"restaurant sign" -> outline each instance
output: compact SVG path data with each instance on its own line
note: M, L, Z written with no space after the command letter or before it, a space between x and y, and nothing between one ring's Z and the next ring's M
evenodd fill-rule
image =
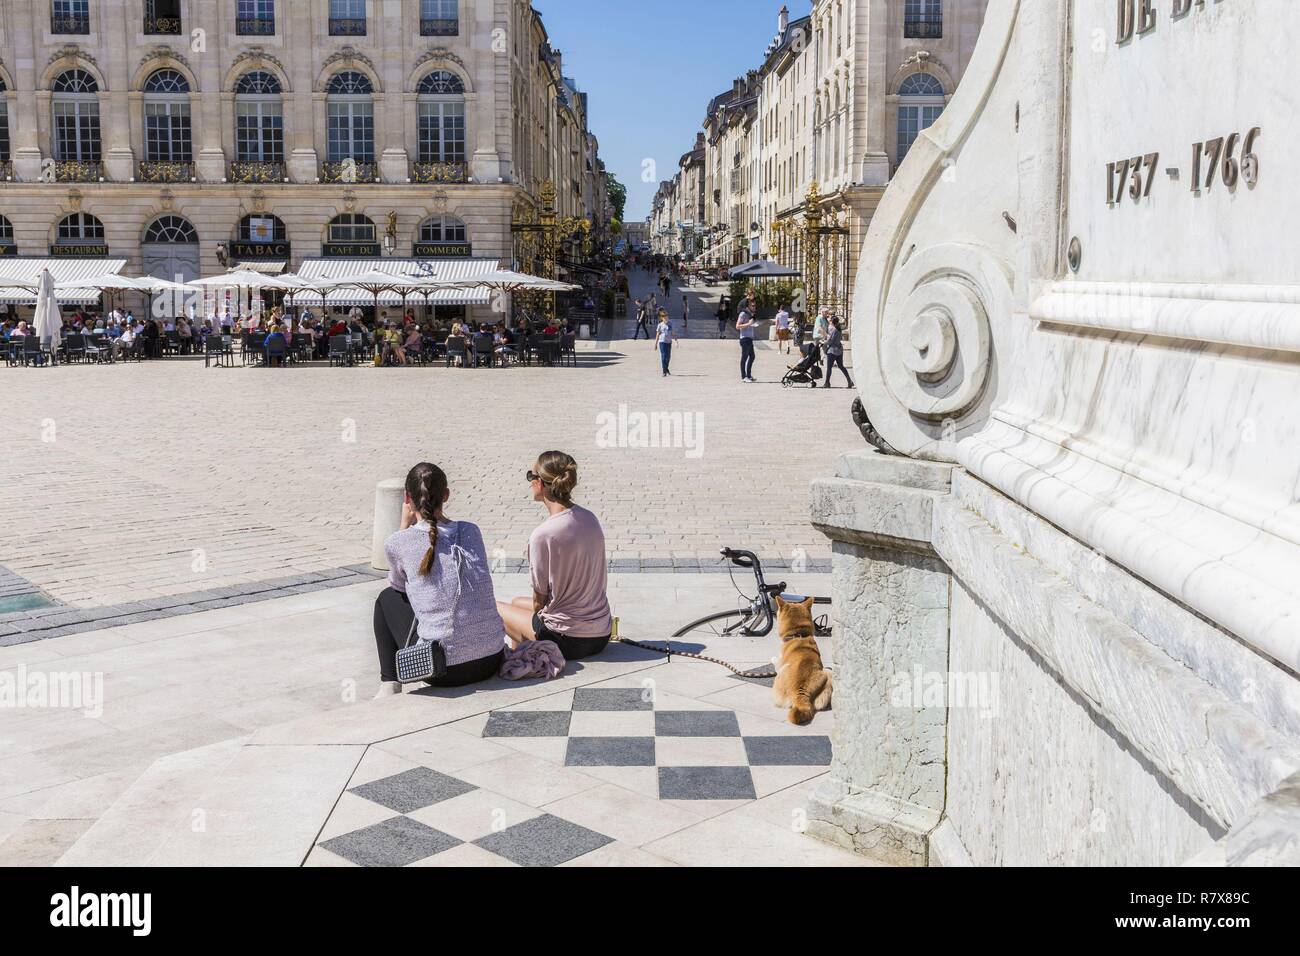
M378 258L382 254L379 243L363 243L325 243L322 247L322 256L332 258Z
M0 244L0 256L17 256L17 246L13 244Z
M231 258L238 260L287 260L290 256L291 245L287 242L238 242L231 242L229 249Z
M468 242L444 242L440 243L432 242L430 243L415 243L413 250L415 258L461 258L470 257L472 253L472 245Z
M50 257L71 257L76 258L105 257L109 256L109 247L105 244L92 244L81 243L77 244L56 244L50 246Z

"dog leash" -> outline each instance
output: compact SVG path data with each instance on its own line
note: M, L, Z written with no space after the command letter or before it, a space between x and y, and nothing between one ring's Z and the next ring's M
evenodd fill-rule
M749 679L762 679L773 678L777 677L775 669L768 673L758 673L751 671L743 671L726 661L716 658L689 652L674 650L670 644L660 647L619 637L612 639L620 643L666 655L670 663L672 656L682 657L714 663L722 666L740 678Z

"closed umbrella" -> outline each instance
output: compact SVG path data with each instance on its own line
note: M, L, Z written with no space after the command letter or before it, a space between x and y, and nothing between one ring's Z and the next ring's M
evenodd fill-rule
M56 297L54 280L48 269L42 269L38 286L34 324L35 332L43 348L47 348L51 355L51 362L54 363L57 351L61 343L63 321Z

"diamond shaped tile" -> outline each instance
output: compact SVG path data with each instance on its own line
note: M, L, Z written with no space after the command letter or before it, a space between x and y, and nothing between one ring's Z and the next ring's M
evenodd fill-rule
M493 711L483 731L483 737L562 737L568 734L571 715L568 711Z
M385 866L400 867L428 858L460 844L460 840L404 816L398 816L319 844L322 848L360 866L374 867Z
M549 814L541 816L474 841L479 846L522 866L555 866L613 842L609 837Z
M401 813L406 813L472 791L475 787L458 779L427 768L420 767L352 788L349 792Z

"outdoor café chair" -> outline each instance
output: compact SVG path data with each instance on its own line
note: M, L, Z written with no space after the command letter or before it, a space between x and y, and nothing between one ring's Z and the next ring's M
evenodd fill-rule
M560 355L562 364L566 361L574 367L577 367L576 348L576 334L571 332L561 336L560 341Z
M233 350L226 337L215 333L208 335L204 341L204 349L205 369L213 361L217 367L233 365Z
M34 335L29 334L22 339L22 365L27 366L33 364L39 366L44 364L45 358L38 338Z
M495 363L495 345L491 335L476 335L473 340L474 367L492 367Z
M278 361L279 366L287 368L289 348L287 343L280 337L267 342L263 335L263 347L264 363L266 367L274 367Z
M352 353L350 347L349 336L340 334L329 337L329 344L327 356L329 365L333 367L336 363L340 368L353 363Z
M4 349L6 362L9 367L17 367L20 363L20 353L22 345L22 338L13 338L4 343Z
M80 361L84 361L86 357L86 349L84 335L80 333L71 333L64 339L63 350L67 362Z
M447 340L446 345L446 354L445 361L446 367L450 367L456 358L461 359L462 366L469 366L469 352L466 340L462 337L452 337Z

